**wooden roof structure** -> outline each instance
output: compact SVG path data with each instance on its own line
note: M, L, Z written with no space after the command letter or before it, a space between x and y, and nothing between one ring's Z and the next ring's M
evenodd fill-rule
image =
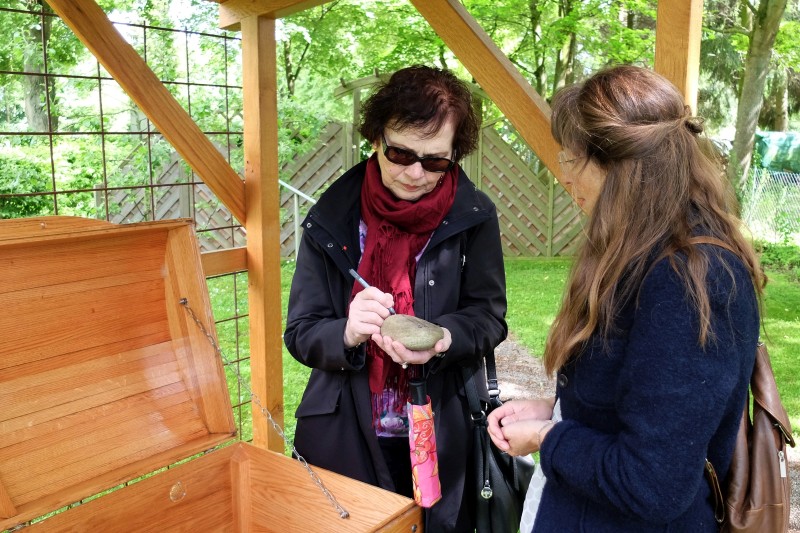
M250 340L252 389L281 425L283 421L282 340L280 286L277 74L275 20L326 3L326 0L208 0L218 3L220 28L241 31L244 108L244 181L233 169L146 64L143 58L126 42L94 0L47 0L53 9L87 47L247 231L247 247L203 254L203 267L207 276L246 270L249 278ZM557 157L558 146L550 135L550 107L523 77L458 0L409 0L447 45L550 170L560 179ZM683 92L687 104L696 109L703 0L659 0L656 21L655 70L670 79ZM254 445L282 452L284 444L262 416L253 415Z

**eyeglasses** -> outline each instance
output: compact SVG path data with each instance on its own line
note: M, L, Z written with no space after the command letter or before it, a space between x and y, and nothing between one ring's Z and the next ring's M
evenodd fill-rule
M578 160L582 159L587 156L579 156L568 159L564 151L559 151L558 154L558 160L559 164L563 165L568 163L572 163Z
M449 159L441 157L420 157L413 152L393 146L388 145L384 134L382 134L382 141L384 149L384 156L392 163L404 166L410 166L418 162L420 163L423 169L429 172L443 173L451 169L456 162Z

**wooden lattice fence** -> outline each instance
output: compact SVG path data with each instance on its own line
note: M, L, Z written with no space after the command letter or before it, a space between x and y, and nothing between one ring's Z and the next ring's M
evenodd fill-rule
M525 146L521 148L515 132L506 125L489 124L483 128L478 149L460 164L480 189L487 193L497 206L504 255L525 257L542 256L548 257L573 255L584 222L581 213L567 192ZM287 164L281 171L282 179L312 198L318 198L322 191L358 159L357 148L354 144L352 125L332 123L325 128L316 147ZM281 232L281 252L283 257L293 257L295 248L295 227L292 191L284 189L281 194L282 227ZM302 219L310 206L310 202L300 198L300 218Z
M235 224L231 214L204 183L189 183L189 175L179 155L174 153L168 162L155 177L151 186L143 186L121 189L104 189L99 185L95 194L95 202L99 212L103 213L108 209L108 221L116 223L132 223L153 220L160 220L180 218L194 218L197 227L199 244L202 251L210 251L246 245L246 236L244 228ZM123 164L117 170L116 174L121 176L128 172L127 165Z
M569 195L548 170L536 160L533 165L526 162L493 127L483 128L479 151L480 155L481 189L489 195L497 206L505 256L556 256L571 255L582 224L581 214Z
M349 162L354 161L352 141L347 138L352 135L352 128L339 123L330 123L322 132L318 141L313 148L283 166L280 171L281 178L310 197L317 198L337 178L353 164ZM294 215L294 193L286 189L282 189L280 197L281 221L280 243L282 257L295 257L295 235L296 227ZM310 202L300 197L300 207L298 215L302 221L310 206ZM345 147L349 147L346 154Z
M481 190L487 193L497 206L504 254L517 257L552 256L571 256L574 252L583 222L582 215L568 194L505 122L487 124L482 130L478 149L460 164ZM189 183L186 169L176 154L154 179L153 186L126 189L98 191L96 197L97 208L105 210L107 201L109 221L120 223L188 217L196 219L201 250L208 251L245 245L246 241L244 229L234 224L230 212L222 206L205 185ZM316 199L336 179L360 158L352 124L330 123L323 130L313 148L282 166L280 173L281 179L308 196ZM281 220L280 244L282 258L294 257L296 244L295 193L283 187L280 198ZM297 216L301 221L310 206L309 201L299 197Z

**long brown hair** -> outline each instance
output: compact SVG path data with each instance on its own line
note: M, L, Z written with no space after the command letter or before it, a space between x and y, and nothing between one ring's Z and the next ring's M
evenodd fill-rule
M705 280L709 259L688 240L696 231L720 239L736 251L748 268L759 298L765 281L753 248L740 232L735 195L705 137L701 137L702 121L692 117L679 92L667 79L647 69L631 66L617 66L600 71L579 85L567 87L555 95L552 106L551 129L556 141L577 155L585 155L584 164L593 161L608 173L586 227L586 237L572 270L561 308L553 324L545 347L544 364L549 374L555 371L576 355L595 330L607 337L614 329L614 318L623 306L633 301L646 274L656 258L667 257L684 282L691 302L696 307L700 321L699 342L703 347L714 333L710 331L711 312Z

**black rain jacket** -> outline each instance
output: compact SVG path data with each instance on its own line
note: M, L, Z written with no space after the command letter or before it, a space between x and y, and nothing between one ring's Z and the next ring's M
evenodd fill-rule
M325 192L306 217L289 300L285 343L293 358L313 369L298 410L294 447L311 464L393 491L394 487L373 428L365 345L346 350L343 339L353 281L347 270L356 269L360 259L359 235L360 197L366 161L350 169ZM443 358L434 358L426 366L427 388L434 410L442 499L426 512L426 530L432 533L474 530L474 494L464 494L464 486L474 487L471 427L461 376L463 364L483 373L483 356L493 350L507 336L505 276L496 207L460 170L456 197L449 213L434 233L418 262L414 291L414 311L417 316L447 328L452 333L452 345ZM480 394L487 399L485 387Z

